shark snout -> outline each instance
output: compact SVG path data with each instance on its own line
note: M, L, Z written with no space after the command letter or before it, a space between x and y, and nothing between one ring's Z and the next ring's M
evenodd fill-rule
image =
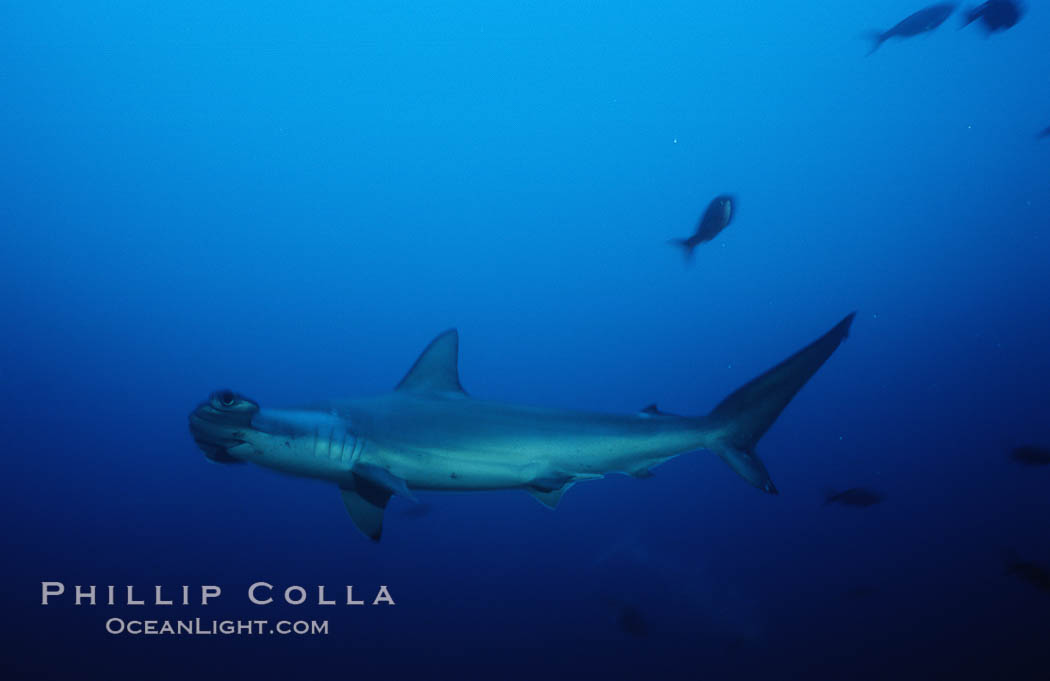
M223 463L231 463L241 461L230 455L229 448L245 443L245 432L250 430L252 417L260 410L257 403L230 390L225 389L213 392L209 399L199 404L189 416L189 426L191 434L196 443L209 459Z

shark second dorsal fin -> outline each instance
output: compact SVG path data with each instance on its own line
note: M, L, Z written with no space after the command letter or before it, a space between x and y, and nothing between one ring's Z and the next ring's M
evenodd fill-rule
M456 393L466 394L459 381L458 368L458 333L456 329L450 329L437 336L423 351L409 371L397 386L395 390L406 391Z

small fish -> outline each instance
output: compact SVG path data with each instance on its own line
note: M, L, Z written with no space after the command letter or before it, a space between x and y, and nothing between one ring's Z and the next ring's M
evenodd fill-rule
M964 13L962 26L966 26L975 21L980 20L982 26L988 35L1011 28L1019 22L1023 13L1023 7L1013 0L990 0Z
M1007 574L1011 574L1037 588L1041 590L1050 592L1050 571L1044 566L1038 563L1021 560L1014 551L1009 551L1006 562L1007 566Z
M859 487L845 490L841 492L830 492L826 495L825 504L837 503L842 505L863 508L869 507L882 502L885 497L880 493L870 489Z
M902 38L911 37L933 31L946 21L955 9L955 3L940 3L925 8L916 12L902 20L891 28L885 31L873 31L870 36L873 42L869 55L877 50L887 39L895 37Z
M1010 457L1016 462L1026 465L1033 466L1046 465L1050 464L1050 448L1043 447L1035 445L1023 445L1013 449L1010 453Z
M730 224L735 212L735 198L730 195L724 194L716 197L711 201L699 222L694 234L685 239L673 239L669 242L683 248L687 258L691 256L694 248L698 245L713 239Z

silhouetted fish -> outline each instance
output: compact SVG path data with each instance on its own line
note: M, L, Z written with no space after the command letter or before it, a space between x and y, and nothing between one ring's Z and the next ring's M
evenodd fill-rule
M672 239L670 242L683 248L687 257L691 256L694 248L700 244L711 240L730 224L735 210L735 198L730 195L719 195L711 201L700 221L694 234L686 239Z
M619 611L617 618L617 625L623 632L635 637L644 637L648 635L648 629L644 617L638 608L629 604L624 604Z
M1050 592L1050 571L1044 566L1038 563L1021 560L1014 551L1009 551L1006 562L1007 566L1007 574L1011 574L1041 590Z
M875 31L871 36L873 44L869 54L873 53L888 39L894 37L904 38L914 36L932 31L941 25L951 15L955 8L955 3L939 3L918 11L904 19L888 30L883 32Z
M1046 465L1050 464L1050 448L1042 447L1035 445L1023 445L1013 449L1010 454L1011 458L1016 462L1027 465Z
M846 506L861 507L870 507L883 501L884 497L881 493L865 488L859 487L845 490L841 492L830 492L826 497L825 504L837 503Z
M1023 13L1023 7L1012 0L990 0L967 12L963 16L963 27L979 19L982 26L988 34L1009 29L1018 23Z

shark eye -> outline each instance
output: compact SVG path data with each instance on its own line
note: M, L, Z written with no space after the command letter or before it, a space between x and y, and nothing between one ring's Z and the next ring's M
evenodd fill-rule
M217 396L220 404L225 407L232 407L236 401L236 396L231 390L224 390L219 392Z

